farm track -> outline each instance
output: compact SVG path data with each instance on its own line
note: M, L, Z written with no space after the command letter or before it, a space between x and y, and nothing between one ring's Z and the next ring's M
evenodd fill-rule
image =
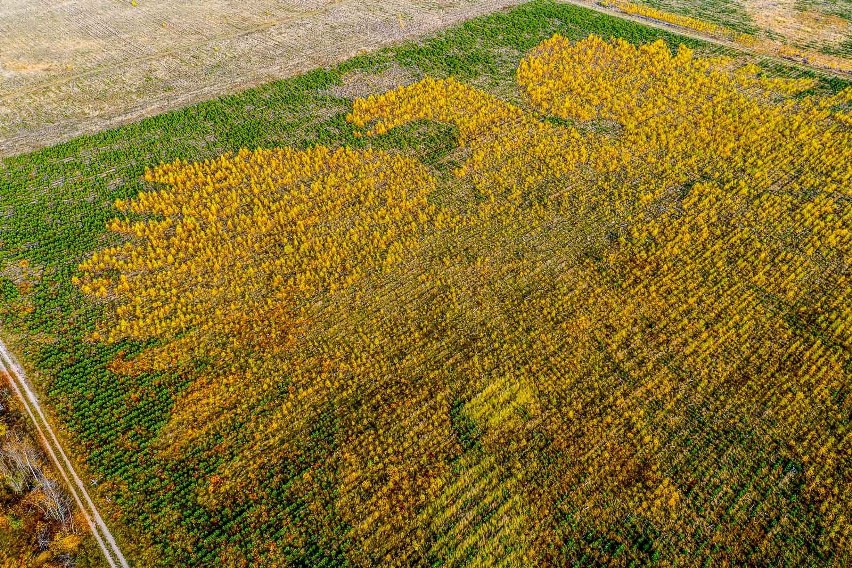
M783 65L805 71L813 72L825 76L833 76L852 81L852 74L839 70L808 64L789 58L772 55L732 41L721 39L693 30L651 18L622 12L616 8L610 8L599 4L595 1L577 0L557 0L561 3L569 4L590 9L600 13L627 20L687 37L734 50Z
M0 339L0 371L5 374L14 393L21 402L35 429L44 450L48 455L64 481L67 488L78 508L85 518L96 541L110 568L129 568L129 565L109 529L106 525L86 487L65 452L49 421L43 411L36 395L26 378L24 371L11 354L4 343Z

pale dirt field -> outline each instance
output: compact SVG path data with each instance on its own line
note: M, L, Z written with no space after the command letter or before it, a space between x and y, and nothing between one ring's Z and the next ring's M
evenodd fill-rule
M812 10L801 10L797 9L795 0L743 0L743 6L759 28L773 32L794 43L801 44L808 44L812 43L828 47L832 47L840 44L847 40L852 32L852 22L834 15L826 14Z
M172 1L132 0L0 0L0 157L17 154L238 90L347 59L353 55L426 34L468 18L523 2L519 0L192 0Z

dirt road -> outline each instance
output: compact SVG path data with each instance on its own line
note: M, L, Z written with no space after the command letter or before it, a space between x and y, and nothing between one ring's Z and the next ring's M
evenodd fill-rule
M92 533L110 568L129 568L128 564L82 481L69 460L42 409L36 395L30 386L22 369L8 350L4 343L0 340L0 371L9 378L10 387L21 402L34 425L42 446L65 482L67 489L88 523Z
M764 60L773 61L785 66L815 73L825 76L833 76L852 81L852 73L845 71L849 65L848 58L825 56L815 52L811 52L813 61L806 63L797 59L777 55L777 48L784 44L777 42L760 42L755 47L711 36L705 33L671 24L654 19L622 12L616 8L599 4L597 0L559 0L560 2L585 7L595 11L642 24L724 47L755 56ZM842 65L838 66L816 64L821 60L826 61L831 59L839 61Z

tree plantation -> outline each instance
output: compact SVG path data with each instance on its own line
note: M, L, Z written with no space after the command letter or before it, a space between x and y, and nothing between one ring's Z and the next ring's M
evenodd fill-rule
M116 201L109 232L75 270L72 280L98 318L83 340L102 353L104 380L128 386L128 408L166 392L173 405L151 429L144 455L186 479L183 499L196 516L165 518L188 557L221 565L498 566L551 565L846 565L852 552L852 301L852 88L827 89L818 78L776 76L728 54L703 54L662 41L634 42L592 34L575 41L557 33L524 49L510 85L492 91L449 72L356 100L334 125L344 138L226 153L201 161L173 160L146 171L144 190ZM207 526L209 547L192 531Z

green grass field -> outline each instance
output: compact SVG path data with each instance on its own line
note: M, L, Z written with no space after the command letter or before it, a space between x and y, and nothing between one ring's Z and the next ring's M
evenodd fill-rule
M225 458L210 458L216 440L175 460L162 457L155 449L156 436L168 419L175 395L188 385L185 376L149 373L133 378L111 372L107 366L117 353L133 354L145 346L130 343L108 346L85 341L101 314L98 307L85 299L71 282L79 263L93 251L110 243L104 227L115 215L114 200L131 198L148 186L141 180L145 169L176 160L197 161L246 148L338 146L383 148L408 153L446 177L454 166L455 130L446 126L406 126L371 140L354 136L355 128L345 120L353 102L333 92L354 73L379 75L390 68L401 69L415 78L451 76L512 102L522 101L513 73L523 54L557 32L574 41L593 33L639 44L662 38L672 49L683 43L704 54L719 54L718 48L658 30L572 6L536 0L515 9L479 18L417 43L409 43L281 81L0 162L0 328L68 432L73 453L97 481L97 491L126 552L137 566L265 565L267 543L274 542L294 566L341 566L347 563L348 540L316 536L296 545L282 529L278 510L300 520L311 516L306 504L292 498L285 487L271 488L266 504L272 512L262 523L252 513L252 502L211 510L198 501L202 486ZM621 557L651 564L671 560L654 549L655 536L628 521L612 530L621 536L590 534L584 546L598 547L603 555L626 545ZM796 559L815 564L832 561L804 548L816 527L817 514L797 499L796 476L780 490L785 526L795 526ZM743 487L726 485L720 473L717 500L733 502ZM707 542L705 550L690 551L691 564L708 563L715 543ZM839 79L821 79L818 91L835 92L849 85ZM733 462L728 473L751 479L755 471L738 472ZM748 444L733 433L719 444ZM793 73L783 68L767 68L769 73ZM789 462L788 472L800 467Z

